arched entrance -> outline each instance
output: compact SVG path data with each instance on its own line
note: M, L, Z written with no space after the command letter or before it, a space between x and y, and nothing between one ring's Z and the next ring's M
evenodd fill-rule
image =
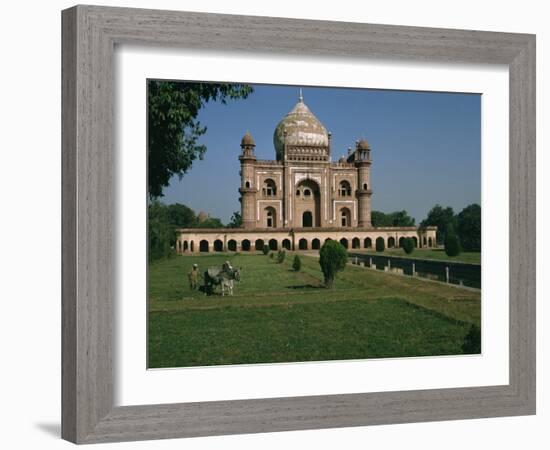
M291 248L291 243L289 239L284 239L282 242L282 247L287 250L290 250Z
M340 242L347 250L348 246L348 240L346 238L342 238L341 240L340 238Z
M247 239L246 239L241 242L241 249L244 251L250 251L250 245L251 245L249 240Z
M207 240L201 240L199 244L199 251L202 252L208 252L209 250L209 244Z
M372 248L372 239L370 238L365 238L364 241L364 248Z
M304 179L297 184L295 188L294 216L296 221L295 226L304 227L318 227L321 225L320 200L320 189L318 183L311 179Z
M388 248L394 248L395 246L395 238L391 237L389 237L388 240Z
M273 239L269 240L269 246L270 250L277 250L278 248L278 243L276 239Z
M237 242L235 240L231 239L230 241L229 239L227 246L229 251L236 251L237 247Z
M218 252L222 252L223 250L223 241L222 241L218 239L214 241L214 251Z
M360 242L359 238L355 237L357 238L353 238L352 243L352 248L355 249L359 249L360 247Z
M264 245L264 241L261 239L257 239L255 242L255 250L258 251L262 251Z
M299 240L299 250L307 250L308 246L307 240L304 238L303 238Z
M320 240L316 238L312 240L312 249L316 250L320 249Z
M311 212L312 211L305 211L302 216L302 227L312 227L313 225L313 216Z

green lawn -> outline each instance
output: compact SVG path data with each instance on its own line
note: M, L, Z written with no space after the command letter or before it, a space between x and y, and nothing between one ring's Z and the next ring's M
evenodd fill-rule
M391 248L389 249L385 249L384 252L378 252L366 250L349 250L353 252L378 255L398 256L402 257L424 259L448 261L469 263L476 264L481 264L481 252L461 252L458 256L452 257L447 256L443 249L423 249L415 248L413 252L409 255L406 254L402 248Z
M255 363L460 354L465 335L473 324L480 324L480 293L451 286L350 266L340 273L332 290L322 287L322 275L316 258L302 256L302 272L291 271L292 255L288 254L284 264L279 264L264 255L209 254L194 256L180 256L151 264L149 268L149 367L173 367L224 364ZM235 296L205 296L200 292L188 290L186 274L195 261L202 270L220 264L229 259L233 266L242 267L242 281L235 284Z

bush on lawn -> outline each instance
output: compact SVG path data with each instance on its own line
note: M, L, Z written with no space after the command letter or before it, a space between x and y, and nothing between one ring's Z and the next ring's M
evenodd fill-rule
M279 250L277 254L277 261L280 265L284 261L286 256L286 252L283 250Z
M406 254L411 254L413 251L415 246L414 241L412 238L405 238L403 242L403 248Z
M444 242L445 252L447 256L452 257L457 256L461 253L461 248L459 238L455 231L453 226L449 224L445 238Z
M264 255L267 255L268 254L270 250L268 245L264 244L263 243L262 251Z
M324 276L324 280L326 288L331 288L337 273L345 268L348 256L346 250L342 244L334 240L330 240L325 242L320 251L320 256L319 263Z
M295 255L292 266L293 269L297 272L301 270L301 260L298 255Z

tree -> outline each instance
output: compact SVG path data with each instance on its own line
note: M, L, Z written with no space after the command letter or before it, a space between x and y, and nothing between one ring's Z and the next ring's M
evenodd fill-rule
M474 251L481 251L481 208L479 204L471 204L463 209L457 216L458 232L462 246L465 250Z
M337 273L345 268L348 256L345 247L337 241L328 239L320 249L320 256L319 263L324 276L324 280L326 288L331 288Z
M445 248L445 252L448 256L453 257L459 255L461 251L460 243L459 238L455 231L453 224L447 224L447 230L444 243Z
M456 228L456 217L452 208L450 207L443 208L440 204L436 204L429 212L426 218L421 222L421 226L437 226L437 230L436 237L437 243L440 244L444 242L448 224L450 224Z
M228 225L229 228L240 228L242 225L242 217L240 212L239 211L235 211L232 215L231 220Z
M207 149L205 145L198 142L199 138L208 130L197 119L199 111L208 101L220 101L223 105L229 100L245 98L253 91L251 86L240 84L199 83L164 81L159 80L149 80L147 85L148 107L148 192L151 199L163 196L163 188L168 186L170 179L176 175L180 178L190 169L194 160L202 158Z
M409 216L407 212L405 210L401 211L397 211L389 214L392 226L399 226L406 227L415 225L415 219Z
M297 272L301 270L301 260L299 256L297 255L295 255L292 266L293 270L294 270Z
M284 262L286 256L286 252L282 249L278 251L277 256L277 263L281 264L282 263Z
M385 249L385 243L383 238L381 237L380 237L376 239L375 246L377 252L383 252Z
M412 238L408 237L403 240L403 248L406 254L411 254L413 251L415 246L414 241Z
M197 228L223 228L224 226L220 219L219 218L207 217L207 218L197 224Z
M415 219L409 216L407 212L405 210L401 211L397 211L386 214L386 213L379 211L371 211L371 222L372 226L377 227L404 226L415 226Z
M372 226L377 227L391 226L391 221L390 217L386 214L380 211L374 211L374 209L371 213L371 222Z
M269 246L264 243L262 247L262 249L261 249L263 254L266 255L268 254L270 249L269 250Z
M186 228L195 227L198 221L197 217L192 209L183 204L175 203L167 206L167 211L171 225L177 228Z
M176 240L176 235L174 227L171 223L167 206L155 200L148 205L148 258L150 262L158 259L170 257L175 253L174 249Z

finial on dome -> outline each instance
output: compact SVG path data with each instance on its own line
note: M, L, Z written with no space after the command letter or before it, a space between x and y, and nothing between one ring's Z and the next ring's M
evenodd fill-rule
M302 88L300 88L299 91L299 102L302 103L303 103L303 97Z

